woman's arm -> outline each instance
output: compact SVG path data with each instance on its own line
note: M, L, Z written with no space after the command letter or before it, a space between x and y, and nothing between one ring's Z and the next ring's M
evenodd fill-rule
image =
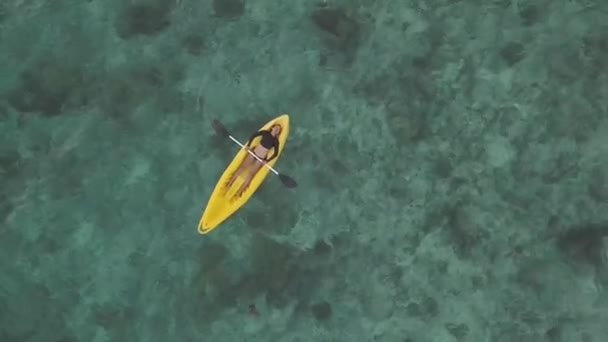
M276 139L275 142L275 144L273 148L273 155L265 161L269 162L273 159L277 157L279 150L279 148L280 144L278 139Z

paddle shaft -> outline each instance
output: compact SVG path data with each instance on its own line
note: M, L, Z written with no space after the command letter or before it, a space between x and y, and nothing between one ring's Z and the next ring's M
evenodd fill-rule
M248 149L241 143L236 139L230 135L227 136L234 142L244 149L251 155L259 161L266 167L271 170L274 174L279 175L279 172L277 171L269 165L263 160L254 153Z

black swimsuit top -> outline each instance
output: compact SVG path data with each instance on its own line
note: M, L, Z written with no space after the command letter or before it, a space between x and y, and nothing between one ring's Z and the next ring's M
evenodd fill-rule
M269 150L274 148L273 155L266 160L269 161L277 157L279 149L279 140L270 133L270 131L264 130L257 132L251 136L246 146L250 146L254 138L260 136L262 137L260 145Z

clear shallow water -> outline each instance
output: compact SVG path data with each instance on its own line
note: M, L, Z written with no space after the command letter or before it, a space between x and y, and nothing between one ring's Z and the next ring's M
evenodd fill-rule
M558 2L494 1L381 1L332 1L323 9L314 2L279 4L275 1L164 1L66 1L4 1L0 6L0 331L1 341L468 341L605 341L608 336L606 249L608 196L607 27L608 8L603 1ZM270 118L285 112L291 114L292 132L277 168L299 181L298 190L289 191L270 175L252 201L210 235L198 235L195 227L216 181L237 150L233 144L215 136L209 122L217 117L242 141ZM259 315L249 313L253 303Z

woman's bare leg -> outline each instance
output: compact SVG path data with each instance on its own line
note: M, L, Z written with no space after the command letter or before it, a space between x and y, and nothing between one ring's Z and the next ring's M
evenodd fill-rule
M244 160L239 167L234 173L227 184L227 188L231 187L234 182L242 172L244 172L252 163L255 159L254 157L248 154L247 155Z
M247 175L245 180L238 191L237 194L239 196L246 190L253 178L260 169L262 167L262 163L257 160L256 160L254 164Z

